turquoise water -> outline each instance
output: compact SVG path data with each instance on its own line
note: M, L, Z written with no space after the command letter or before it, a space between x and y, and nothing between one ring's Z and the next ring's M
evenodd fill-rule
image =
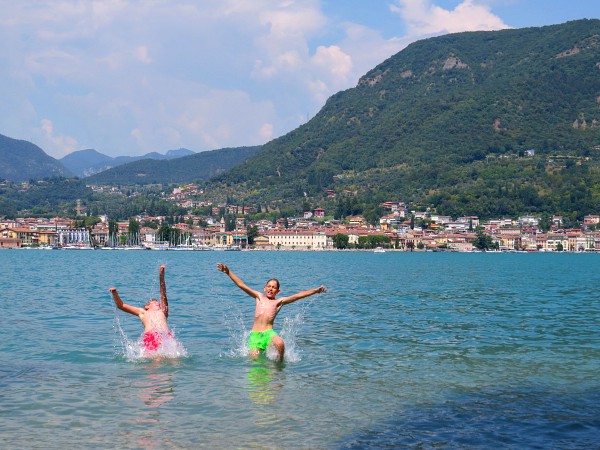
M532 254L248 252L70 251L0 250L3 319L0 347L0 439L4 449L66 448L175 449L216 448L318 449L363 448L598 448L600 437L600 256L587 254ZM281 366L266 358L253 362L246 356L245 338L251 326L254 302L215 267L221 260L253 288L261 288L269 277L280 278L283 295L325 284L329 291L284 307L275 324L287 343L286 361ZM166 278L170 309L169 323L182 350L158 359L146 359L135 351L142 328L139 319L116 309L107 288L116 286L125 302L139 306L158 294L158 267L167 263Z

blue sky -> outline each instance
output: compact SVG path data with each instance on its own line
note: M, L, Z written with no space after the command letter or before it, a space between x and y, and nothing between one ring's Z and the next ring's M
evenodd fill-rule
M584 18L600 18L600 0L585 0L183 0L0 0L0 134L33 142L57 160L76 150L93 148L109 156L132 156L184 147L196 152L227 147L262 144L289 132L315 115L333 93L355 86L362 75L415 40L453 32L551 25Z

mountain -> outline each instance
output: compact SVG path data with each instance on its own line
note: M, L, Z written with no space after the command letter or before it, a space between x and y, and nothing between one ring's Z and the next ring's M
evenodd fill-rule
M168 150L165 155L155 152L149 153L141 156L133 157L129 156L111 157L98 152L93 149L89 149L73 152L59 160L61 163L77 176L82 177L86 177L105 170L135 161L146 159L163 160L168 160L190 155L195 153L187 149L182 148L174 150Z
M452 34L414 42L361 77L356 87L333 95L315 117L295 130L264 145L260 151L236 167L212 180L217 185L211 195L224 197L233 193L246 204L272 202L288 206L308 201L314 205L328 202L333 190L339 202L341 191L352 191L357 201L375 203L385 200L404 200L435 207L448 214L511 215L526 212L562 212L576 216L600 212L600 20L581 20L546 27Z
M73 173L77 176L82 177L111 167L110 162L114 159L109 156L103 154L93 149L87 149L73 152L58 160Z
M261 148L258 146L248 147L230 148L194 153L190 155L168 160L145 159L128 163L109 169L86 178L87 182L93 184L160 184L183 183L206 180L223 172L233 167L257 152Z
M72 176L72 173L57 160L49 156L39 147L32 143L27 141L14 139L0 134L0 178L15 181L26 181L32 179L38 179L56 176Z
M155 152L146 154L143 158L157 159L160 160L162 159L167 160L178 158L194 154L196 153L188 149L182 148L178 148L180 149L175 149L167 151L165 155L160 154Z

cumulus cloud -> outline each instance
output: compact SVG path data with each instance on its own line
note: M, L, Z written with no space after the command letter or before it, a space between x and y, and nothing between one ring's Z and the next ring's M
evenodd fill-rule
M318 67L329 73L334 80L339 80L342 82L348 82L347 78L351 71L352 67L352 57L342 51L339 46L334 45L329 47L319 46L316 52L312 59L313 64Z
M51 144L57 150L58 158L62 157L78 149L78 144L77 140L69 136L57 135L54 134L54 127L52 121L49 119L45 118L41 121L39 129L43 136L43 140L47 143Z
M265 123L260 127L259 132L260 135L266 142L274 137L273 128L273 124L269 123Z
M312 75L307 81L307 85L313 99L317 102L322 103L336 90L340 90L346 88L350 83L350 78L355 74L352 72L353 64L351 56L341 50L339 46L334 45L329 47L319 46L316 50L315 54L311 57L309 65Z
M489 6L475 0L464 0L451 11L435 5L435 1L427 0L397 0L390 7L391 11L399 14L406 23L408 27L409 34L413 36L420 36L467 31L496 30L509 27L502 20L491 12Z
M265 9L255 10L258 27L255 39L255 50L261 57L255 61L253 76L261 78L272 78L276 76L287 76L291 73L298 70L306 74L306 64L310 63L311 56L308 43L313 36L321 31L327 22L325 18L318 8L318 4L312 0L304 2L283 2L266 5L262 5Z
M313 98L320 99L324 101L328 98L330 91L326 83L319 79L313 79L308 82L308 87L311 94Z

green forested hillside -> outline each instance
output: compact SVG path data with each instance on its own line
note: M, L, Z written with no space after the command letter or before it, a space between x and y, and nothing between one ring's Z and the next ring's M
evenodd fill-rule
M332 96L312 120L290 133L265 145L255 156L215 179L218 185L214 195L235 195L248 203L301 204L303 198L313 204L326 203L325 190L352 190L364 204L385 200L400 199L437 207L439 212L448 214L509 215L527 212L561 213L575 217L600 211L600 20L581 20L559 25L537 28L453 34L416 42L378 66L361 78L356 87Z
M162 184L194 182L201 180L206 180L229 169L258 151L260 146L249 147L229 148L197 153L191 155L169 160L146 159L121 165L91 176L84 179L91 184Z
M75 208L78 202L86 208L85 215L95 216L106 214L115 220L124 220L139 214L161 215L174 216L182 215L187 211L165 200L158 187L129 186L120 191L95 192L87 186L85 180L74 178L54 177L28 182L0 182L0 217L5 217L11 219L18 217L52 217L57 216L72 217L76 216Z

